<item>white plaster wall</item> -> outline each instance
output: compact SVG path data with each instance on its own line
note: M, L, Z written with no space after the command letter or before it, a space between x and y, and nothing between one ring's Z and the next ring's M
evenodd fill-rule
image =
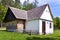
M39 20L39 34L42 35L42 20Z
M32 31L39 31L39 20L32 20L30 21L26 21L26 29L25 29L27 32Z
M48 6L47 5L41 17L39 18L49 20L53 21L53 20L50 13Z
M46 24L45 26L45 30L46 34L53 34L53 22L45 21ZM42 21L43 21L45 20L39 20L39 34L42 34ZM51 29L50 27L50 22L52 27Z
M46 34L52 34L53 32L53 22L46 21ZM51 24L51 29L50 26L50 22Z
M46 32L46 34L49 34L50 33L50 34L53 33L53 22L51 22L52 23L52 28L50 28L50 22L49 21L45 21L45 20L50 20L50 21L53 21L53 20L51 16L48 6L47 5L41 17L40 17L41 19L45 19L45 20L31 20L31 21L26 21L26 31L28 31L31 30L34 31L36 30L39 31L39 34L42 34L42 21L45 21L46 25L45 27L46 27L45 33ZM48 23L47 23L48 22Z
M45 30L46 34L52 34L53 32L53 22L50 22L51 21L53 21L53 20L50 13L48 6L46 6L46 7L41 17L39 18L43 19L48 20L51 20L49 21L45 21L46 25L45 28L46 26L46 32ZM42 32L42 21L43 21L45 20L40 20L39 22L40 26L39 25L40 29L39 27L39 32L42 34L41 30ZM52 24L52 26L51 24L52 28L50 28L50 23ZM48 22L48 23L47 24L47 22Z

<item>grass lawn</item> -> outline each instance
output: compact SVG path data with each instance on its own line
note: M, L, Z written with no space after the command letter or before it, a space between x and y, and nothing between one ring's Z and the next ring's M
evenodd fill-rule
M1 31L0 32L0 40L41 40L38 38L43 38L52 37L50 38L54 37L58 37L59 38L60 36L60 30L57 30L53 33L55 34L45 35L32 35L24 34L13 32ZM31 37L38 37L33 39ZM29 39L30 38L32 39ZM47 40L48 40L48 39L47 38ZM60 39L59 39L59 40L60 40Z

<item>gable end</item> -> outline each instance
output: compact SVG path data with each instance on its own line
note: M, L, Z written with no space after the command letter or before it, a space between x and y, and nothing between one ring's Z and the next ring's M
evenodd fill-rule
M8 8L4 21L4 22L8 21L7 22L9 21L17 19L16 18L10 8Z
M53 17L52 13L50 9L50 7L51 6L47 5L42 14L40 17L40 19L50 20L53 21Z

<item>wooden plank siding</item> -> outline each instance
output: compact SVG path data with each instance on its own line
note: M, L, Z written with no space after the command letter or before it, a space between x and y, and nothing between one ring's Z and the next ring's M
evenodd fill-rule
M17 23L17 31L19 32L23 32L24 30L25 24L24 26L24 22L25 21L21 20Z
M21 32L23 32L25 25L24 24L24 20L17 20L9 22L5 23L8 25L6 25L6 29L9 30Z
M4 17L4 22L8 22L16 19L16 18L13 13L10 9L11 8L8 8L5 18Z

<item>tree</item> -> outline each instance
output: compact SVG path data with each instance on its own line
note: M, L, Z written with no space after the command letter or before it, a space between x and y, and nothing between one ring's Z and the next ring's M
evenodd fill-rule
M25 10L29 10L33 8L35 8L33 3L29 3L29 1L24 1L23 6L23 8L21 9Z
M12 0L1 0L2 4L6 6L14 6L14 1Z
M6 13L7 9L0 1L0 22L3 22L4 17Z
M38 2L39 1L35 0L33 4L34 4L34 7L37 7Z
M60 18L59 17L55 17L57 18L54 18L54 27L60 29Z
M15 7L21 9L21 5L22 7L20 0L15 0Z

